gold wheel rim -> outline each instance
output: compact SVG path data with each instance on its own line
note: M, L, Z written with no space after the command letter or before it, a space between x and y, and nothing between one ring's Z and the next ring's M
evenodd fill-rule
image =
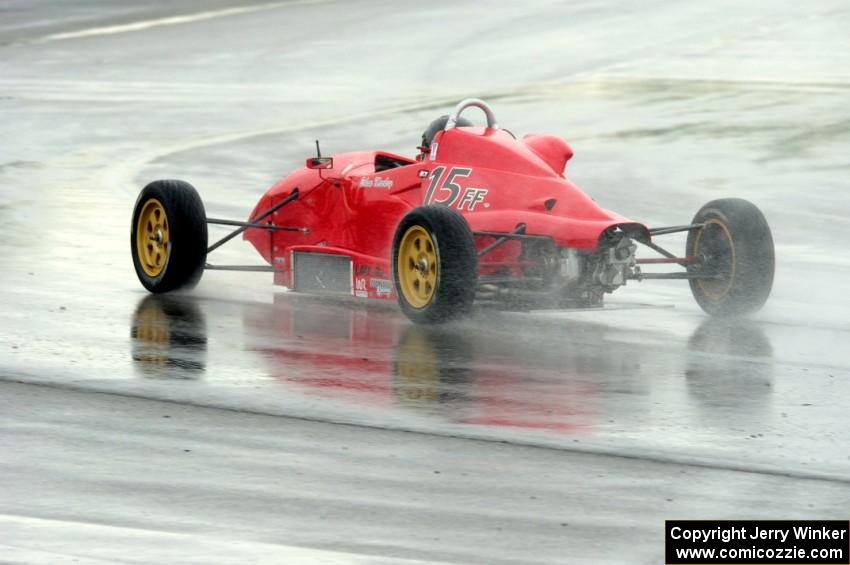
M151 198L144 203L138 218L136 229L136 243L138 260L145 274L152 277L159 276L163 271L167 262L170 250L169 225L165 210L161 202L155 198Z
M735 248L732 237L726 225L722 222L716 219L712 219L704 222L704 226L697 234L694 249L694 254L699 256L703 235L707 227L714 226L721 230L729 245L731 258L731 264L728 276L720 279L697 279L697 284L707 298L717 301L723 298L730 290L734 281L736 272L736 263Z
M402 238L398 249L397 264L397 275L401 292L406 302L414 308L422 308L428 305L435 294L439 272L436 248L433 238L423 226L413 225L405 232Z

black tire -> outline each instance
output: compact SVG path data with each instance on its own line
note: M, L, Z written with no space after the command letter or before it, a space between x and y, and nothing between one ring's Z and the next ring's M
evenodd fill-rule
M409 212L400 222L395 234L392 251L392 267L394 284L401 310L414 322L425 324L445 322L460 317L469 311L474 300L477 283L477 252L472 233L466 221L458 212L443 206L430 205L419 207ZM399 269L399 254L402 241L412 228L420 228L432 238L435 258L433 265L435 272L433 288L426 304L412 304L404 292Z
M195 287L201 277L206 259L208 237L205 210L201 199L194 187L185 182L177 180L158 180L147 185L140 193L134 208L131 230L131 250L136 273L143 286L154 294ZM153 260L142 247L146 244L145 230L151 228L148 224L140 227L140 217L143 213L147 216L150 206L156 211L157 202L164 214L163 226L167 240L162 244L162 230L156 231L160 240L154 243L160 251Z
M717 280L694 279L689 280L692 292L697 302L704 311L714 316L740 316L756 311L764 305L771 291L775 267L775 256L773 238L765 217L755 205L743 199L727 198L712 201L704 205L693 218L693 223L705 224L703 228L689 232L687 240L687 255L698 257L701 261L695 271L722 276Z

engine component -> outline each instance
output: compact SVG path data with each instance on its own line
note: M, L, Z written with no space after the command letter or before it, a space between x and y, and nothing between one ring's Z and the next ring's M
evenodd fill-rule
M573 248L562 248L560 251L560 257L558 262L559 270L559 277L563 286L572 286L576 284L580 281L584 271L583 266L585 261L578 250Z
M625 284L628 276L632 274L636 262L635 255L637 246L627 237L622 237L614 246L610 247L601 253L600 259L595 265L592 277L593 282L602 286L609 292Z

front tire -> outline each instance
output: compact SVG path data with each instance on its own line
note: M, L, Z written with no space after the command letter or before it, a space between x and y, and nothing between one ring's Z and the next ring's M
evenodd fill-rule
M194 187L185 182L177 180L159 180L148 184L140 193L134 208L131 231L131 251L137 276L144 287L155 294L194 287L201 277L206 259L208 237L205 210L200 197Z
M694 217L692 223L704 225L701 229L689 232L687 243L687 255L698 258L700 262L695 272L716 275L715 279L690 279L689 283L695 299L704 311L714 316L740 316L756 311L764 305L771 291L775 267L775 253L771 231L763 214L753 203L742 199L728 198L711 201L704 205Z
M426 324L445 322L459 317L469 311L473 302L477 285L477 252L472 233L465 219L458 212L443 206L430 205L418 207L407 214L400 223L395 234L392 251L392 265L394 284L400 307L413 322Z

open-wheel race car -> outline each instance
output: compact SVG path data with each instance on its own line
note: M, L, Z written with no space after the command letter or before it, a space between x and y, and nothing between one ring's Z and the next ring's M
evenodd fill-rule
M698 304L711 315L741 315L761 308L770 293L774 272L774 244L764 215L750 202L730 197L705 204L689 224L652 228L602 208L563 175L573 151L560 136L536 134L519 139L498 125L492 109L482 100L468 99L457 105L452 114L435 120L424 133L416 159L381 151L358 151L323 157L319 154L265 191L246 222L208 218L198 192L185 181L154 180L141 191L133 213L131 239L133 261L141 283L153 293L167 292L195 286L204 270L272 271L275 283L303 293L327 293L382 300L397 300L404 313L415 322L430 323L451 320L469 311L474 301L530 308L601 307L604 295L635 279L686 279ZM207 255L241 233L269 265L216 265L207 263ZM685 254L681 257L656 244L655 237L688 231ZM487 127L477 127L460 115L470 107L477 107L486 115ZM232 226L234 230L214 243L208 244L208 224ZM643 264L673 264L680 270L664 273L642 272ZM655 251L659 257L636 258L637 243Z

